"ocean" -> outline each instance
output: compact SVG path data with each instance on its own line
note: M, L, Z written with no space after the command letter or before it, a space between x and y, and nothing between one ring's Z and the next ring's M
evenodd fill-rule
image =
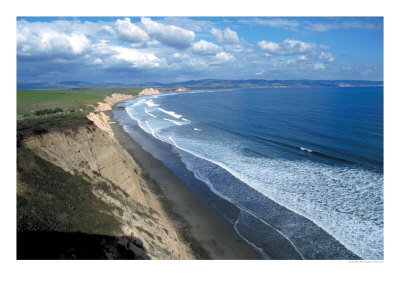
M280 88L212 90L177 92L140 97L126 101L121 107L123 111L116 111L114 117L135 140L134 126L139 126L142 135L152 136L160 143L170 144L170 154L154 155L172 169L196 191L196 185L188 178L189 174L206 185L213 193L235 205L241 211L237 217L227 219L242 238L262 253L280 259L383 259L383 252L383 87ZM180 161L186 170L182 170L167 161L172 157ZM221 209L218 205L210 203L216 210Z

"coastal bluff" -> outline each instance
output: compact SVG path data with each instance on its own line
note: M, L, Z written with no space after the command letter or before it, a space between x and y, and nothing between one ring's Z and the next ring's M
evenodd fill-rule
M160 94L159 90L158 89L150 88L146 88L142 90L139 94L139 96L154 95Z
M113 104L134 97L131 95L113 94L87 115L87 123L71 126L54 128L46 132L40 132L23 138L17 150L25 155L34 157L33 161L38 162L44 160L42 164L49 168L55 168L54 172L72 180L80 180L84 186L89 186L90 199L94 199L101 209L95 210L91 209L85 212L77 211L73 208L70 216L64 211L63 222L70 224L68 228L78 228L78 232L73 232L82 239L86 239L88 234L92 231L96 233L95 239L100 239L103 248L101 258L116 259L125 257L139 259L195 259L192 250L181 238L176 228L169 219L160 201L146 182L146 176L132 157L119 143L115 138L107 115L102 112L111 108ZM105 232L105 236L112 234L112 243L107 244L111 237L98 237L100 225L85 223L79 228L72 220L82 213L89 215L104 214L112 224L117 224L112 230ZM24 156L19 154L18 198L23 200L29 197L31 189L23 175L30 168L38 168L29 162L22 163ZM41 226L53 232L51 225L43 218L35 222L47 223ZM44 216L54 208L50 201L47 207L42 208ZM80 192L78 186L68 197ZM122 257L120 249L131 254ZM50 190L44 197L54 198ZM57 185L57 182L51 182L51 178L47 185ZM55 218L61 218L57 214ZM89 230L84 228L95 228Z

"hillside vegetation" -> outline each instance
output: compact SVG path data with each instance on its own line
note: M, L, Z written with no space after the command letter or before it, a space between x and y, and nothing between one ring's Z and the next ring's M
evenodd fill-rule
M177 233L161 209L154 194L145 181L141 170L133 159L111 134L112 130L104 113L96 111L89 114L102 123L100 127L86 116L89 110L95 110L90 105L95 105L114 92L136 95L141 89L125 89L95 89L35 91L31 90L20 90L17 102L21 110L30 113L17 121L17 259L179 259L191 257L191 250L180 241ZM114 94L112 99L119 101L119 95Z
M142 88L137 87L125 88L79 88L63 89L41 90L17 89L17 115L18 119L35 115L39 111L61 109L65 112L72 112L80 110L87 113L92 110L92 106L98 102L103 100L106 96L110 96L114 93L137 95L142 89Z

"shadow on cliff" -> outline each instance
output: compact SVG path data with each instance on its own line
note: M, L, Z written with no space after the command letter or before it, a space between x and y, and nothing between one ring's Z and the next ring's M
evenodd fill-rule
M149 259L143 247L142 241L138 239L126 236L120 237L116 237L104 235L89 234L78 232L63 232L41 231L26 231L22 232L17 232L17 260L48 260L63 259L92 260L113 259L124 259L128 260L135 259Z

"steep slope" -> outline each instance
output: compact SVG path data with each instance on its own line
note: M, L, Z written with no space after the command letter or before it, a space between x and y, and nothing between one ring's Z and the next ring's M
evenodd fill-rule
M88 118L93 121L85 124L56 128L29 136L23 139L18 148L18 199L17 207L19 236L30 234L28 238L40 240L55 231L66 233L80 234L78 240L87 240L86 234L95 234L94 240L100 240L109 245L103 255L91 258L139 258L162 259L194 259L191 249L181 241L179 235L168 219L161 204L147 185L141 170L134 160L120 144L115 140L106 115L101 112L89 114ZM107 220L112 226L101 227L101 220ZM32 182L37 173L42 177L39 181ZM122 251L132 251L131 257ZM61 206L54 210L53 203ZM86 217L93 213L96 217ZM18 248L25 244L21 243Z

